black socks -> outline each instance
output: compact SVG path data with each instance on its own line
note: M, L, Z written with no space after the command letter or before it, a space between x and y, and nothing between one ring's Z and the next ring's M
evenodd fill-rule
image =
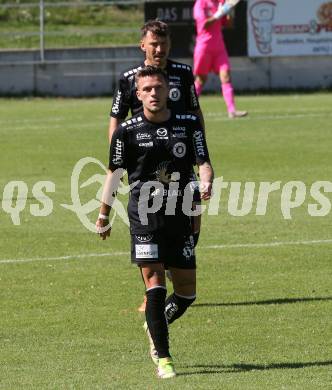
M177 319L182 316L188 307L194 302L196 297L195 296L189 297L185 297L179 296L174 293L167 298L165 306L165 313L167 320L168 324L170 324Z
M169 351L168 336L168 328L164 310L165 310L166 288L162 286L156 286L146 291L146 295L147 299L145 312L147 324L156 349L158 353L159 358L169 357L170 355Z

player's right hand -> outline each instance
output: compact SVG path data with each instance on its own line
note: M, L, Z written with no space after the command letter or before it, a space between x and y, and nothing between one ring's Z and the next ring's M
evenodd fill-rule
M100 237L104 240L108 237L110 236L111 231L111 227L110 223L108 219L104 219L98 218L96 222L96 230Z

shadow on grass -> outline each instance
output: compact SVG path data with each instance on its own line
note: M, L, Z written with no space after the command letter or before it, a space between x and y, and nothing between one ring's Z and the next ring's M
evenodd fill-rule
M209 374L246 372L253 371L260 371L280 369L300 369L310 367L314 367L327 366L332 365L332 360L330 361L307 362L289 363L272 363L264 365L262 364L244 364L246 363L228 365L202 364L183 366L183 368L190 368L198 369L200 370L189 372L179 372L178 375L181 376L192 375Z
M217 303L201 303L193 304L192 307L208 307L221 306L225 307L232 306L237 306L260 305L266 305L283 304L287 304L307 302L324 301L328 301L332 300L332 297L305 297L303 298L279 298L268 300L255 301L239 302Z

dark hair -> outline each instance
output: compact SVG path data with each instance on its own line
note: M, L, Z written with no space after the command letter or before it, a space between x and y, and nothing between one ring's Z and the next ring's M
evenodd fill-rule
M170 36L170 32L167 24L157 19L153 20L150 20L145 23L141 29L141 37L142 39L147 35L148 31L149 31L155 35L162 37L168 37Z
M144 77L151 76L155 76L155 75L163 77L167 85L168 85L169 81L167 74L160 68L154 66L148 65L138 70L135 76L135 80L136 86L139 79Z

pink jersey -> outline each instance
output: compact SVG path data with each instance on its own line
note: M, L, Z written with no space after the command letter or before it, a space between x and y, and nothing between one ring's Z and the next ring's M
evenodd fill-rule
M221 30L222 26L222 20L218 20L214 22L208 27L204 29L204 24L206 20L210 17L217 11L219 3L223 4L225 0L196 0L193 11L194 18L196 22L196 30L197 34L196 41L196 45L200 45L202 44L205 46L217 47L223 43L223 38Z

